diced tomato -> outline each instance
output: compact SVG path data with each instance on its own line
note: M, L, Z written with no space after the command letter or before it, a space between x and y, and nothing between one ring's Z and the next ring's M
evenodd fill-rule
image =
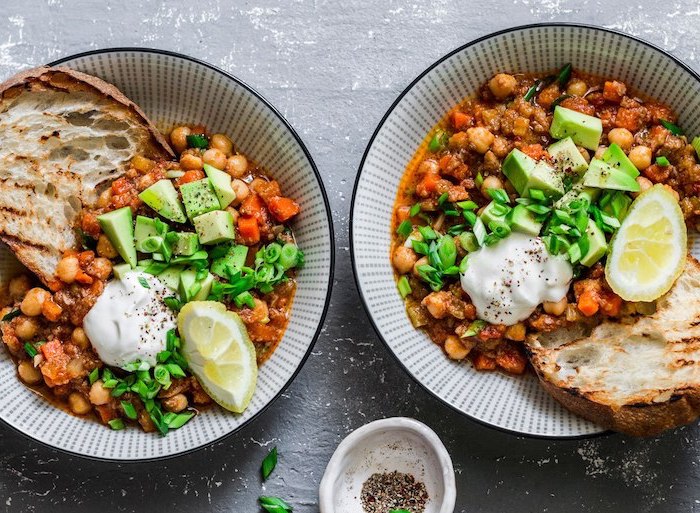
M603 97L607 100L614 103L620 103L626 92L626 87L624 83L616 81L606 81L604 84L603 93Z
M439 174L433 173L427 173L418 184L417 189L420 189L424 191L428 194L431 194L437 191L437 185L441 179Z
M268 200L267 205L270 212L275 219L280 222L285 222L298 214L300 210L299 205L293 200L289 198L278 196L273 196Z
M90 236L94 238L98 238L101 232L101 227L98 220L96 215L87 211L83 211L81 218L81 228L83 232Z
M541 144L531 144L529 145L525 145L520 148L520 152L521 151L532 158L538 160L545 156L546 152Z
M470 126L472 120L471 116L462 112L456 111L452 115L452 124L455 129L459 131L463 130Z
M508 346L499 348L495 359L497 366L512 374L520 374L524 373L526 366L526 359L524 355L514 347Z
M114 181L111 186L112 192L115 195L120 195L128 192L131 190L132 186L128 179L125 177L121 177Z
M86 251L81 252L78 256L79 263L81 267L86 267L91 263L93 262L95 258L95 254L94 252L90 250L86 250Z
M242 238L247 245L257 244L260 240L260 229L257 221L255 217L248 215L240 215L237 222L239 236Z
M63 346L58 340L54 339L40 346L40 350L44 358L44 361L41 366L40 369L45 379L47 385L51 387L68 383L70 379L67 369L67 365L70 359L64 351Z
M176 180L175 184L179 187L184 184L189 183L200 180L205 178L205 173L201 170L188 170L180 177Z
M281 190L278 182L274 180L268 181L261 178L256 178L250 183L250 188L261 197L267 203L272 197L282 196Z
M442 171L443 170L447 169L450 165L453 156L449 154L448 154L444 156L439 160L439 167Z
M590 291L584 291L580 296L577 304L578 308L584 315L589 317L593 315L598 312L600 306L594 293Z
M605 314L609 316L618 316L620 313L622 305L622 301L621 297L611 292L605 294L600 298L599 303L601 311Z

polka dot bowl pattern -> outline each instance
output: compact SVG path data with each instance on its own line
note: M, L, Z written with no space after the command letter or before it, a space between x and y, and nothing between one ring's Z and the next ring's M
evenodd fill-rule
M263 165L281 184L285 193L299 201L303 212L294 223L295 234L306 257L306 265L300 273L288 328L280 345L271 358L260 369L257 389L250 405L244 414L236 415L215 406L208 408L182 428L171 432L165 438L133 428L114 432L94 420L76 417L56 408L19 383L11 360L5 350L0 350L0 394L7 399L0 404L0 418L17 430L49 446L87 457L126 461L165 458L200 448L235 432L270 405L292 381L308 356L322 326L329 300L334 261L334 242L330 211L322 182L311 157L297 134L278 112L256 92L237 79L207 64L182 56L165 52L136 49L115 49L87 53L64 59L56 63L98 76L115 85L140 106L161 130L166 131L179 123L203 123L210 131L227 133L243 152ZM17 270L16 260L3 246L0 250L0 282L6 282Z
M487 36L458 49L441 59L422 74L403 92L381 121L365 152L355 187L351 218L351 245L355 275L364 304L379 335L407 372L430 393L459 412L486 425L519 434L541 437L574 437L589 436L603 432L600 427L570 413L553 400L539 385L535 376L515 377L497 373L476 372L467 364L450 361L426 335L412 327L395 284L389 255L391 214L399 183L405 168L426 135L454 105L477 91L479 86L498 72L549 72L569 62L576 68L591 73L620 79L637 90L671 105L679 115L679 124L690 134L700 133L700 78L686 66L662 50L642 41L620 33L595 27L565 24L548 24L518 27ZM699 248L693 239L693 251L697 256Z

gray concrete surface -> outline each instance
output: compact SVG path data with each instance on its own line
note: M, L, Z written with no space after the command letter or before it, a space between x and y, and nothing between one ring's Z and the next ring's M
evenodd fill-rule
M280 109L304 138L325 180L335 219L338 257L334 294L328 319L311 358L285 395L257 421L236 436L194 454L160 463L120 465L92 462L51 451L0 425L0 507L8 511L52 512L177 511L257 512L256 499L262 492L287 498L299 513L317 512L317 488L329 456L346 433L374 419L398 415L410 415L431 425L443 439L454 459L458 488L458 512L700 512L699 427L682 428L656 439L636 440L617 435L581 441L550 441L519 438L477 425L435 402L402 373L370 328L352 282L347 229L352 187L361 155L379 119L404 87L435 59L469 40L512 25L559 20L591 23L623 30L655 42L698 69L700 5L697 1L504 0L478 1L335 1L313 0L236 2L173 0L159 4L150 1L0 0L0 78L24 68L85 50L115 46L147 46L184 52L224 68L257 88ZM259 462L273 444L278 446L281 460L274 476L263 488L258 477Z

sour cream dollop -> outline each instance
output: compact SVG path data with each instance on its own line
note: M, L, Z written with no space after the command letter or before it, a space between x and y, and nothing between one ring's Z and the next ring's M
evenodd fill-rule
M103 292L84 319L83 327L88 338L102 361L110 366L123 367L136 361L146 362L151 366L155 366L157 354L166 349L166 333L176 327L176 317L174 312L163 303L163 298L174 294L155 276L140 272L129 272L121 279L116 279L107 283ZM143 283L147 283L149 288L145 287Z
M513 325L531 315L538 305L545 301L560 301L566 294L573 276L572 267L564 258L550 255L541 239L520 233L513 233L493 245L484 247L470 254L466 272L460 276L461 286L470 297L476 309L478 317L493 324Z

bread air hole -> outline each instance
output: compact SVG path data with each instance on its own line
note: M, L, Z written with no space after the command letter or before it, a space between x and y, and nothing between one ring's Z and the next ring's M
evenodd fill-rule
M89 126L93 124L93 116L97 113L94 109L86 112L70 112L64 115L64 119L70 124L74 126Z

